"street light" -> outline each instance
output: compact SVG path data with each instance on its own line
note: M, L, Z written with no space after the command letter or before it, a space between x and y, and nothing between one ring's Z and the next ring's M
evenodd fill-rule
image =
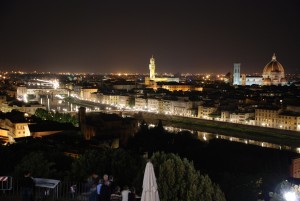
M296 196L295 192L293 192L289 191L289 192L284 193L284 197L286 201L296 201Z

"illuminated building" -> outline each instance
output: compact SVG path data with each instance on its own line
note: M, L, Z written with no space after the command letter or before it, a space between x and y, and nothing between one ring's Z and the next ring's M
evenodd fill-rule
M153 56L150 59L149 69L150 73L149 72L149 77L145 77L145 85L150 86L148 85L152 86L157 82L179 82L179 78L169 77L157 77L155 76L156 72L156 69L155 60Z
M203 88L201 87L196 87L193 85L181 83L174 83L168 82L170 83L157 83L155 88L154 86L154 89L161 88L171 91L193 91L191 90L203 91Z
M254 117L254 113L245 112L243 113L239 112L241 113L231 113L230 116L230 122L234 123L238 123L242 124L247 122L249 118Z
M135 99L135 106L134 106L136 110L146 110L147 108L147 99L139 97L138 97L136 98Z
M230 112L228 111L221 111L221 121L230 121Z
M158 99L152 98L148 98L148 110L154 112L159 112L159 107L160 109L159 104L160 106L160 100Z
M255 109L255 121L257 126L263 126L276 128L281 129L289 130L300 131L300 113L297 113L289 111L283 111L279 109L275 108L271 109L267 108L261 108L259 109Z
M287 130L296 130L300 131L300 113L284 112L283 112L279 114L278 118L278 122L279 128Z
M118 104L120 107L129 107L129 96L121 95L119 95L119 99Z
M119 101L119 95L113 94L103 94L102 97L102 103L100 100L100 103L105 104L113 105L117 105Z
M153 56L150 58L149 70L150 72L150 80L155 80L155 60Z
M18 88L17 86L17 99L21 100L25 100L24 99L27 95L27 87L23 86L19 86Z
M257 126L275 127L277 126L277 120L280 110L277 108L257 108L259 109L255 109L255 122Z
M272 60L264 67L263 71L262 76L250 76L245 74L241 74L240 72L240 68L241 64L237 63L234 64L233 75L233 85L244 85L242 86L248 85L246 86L255 85L286 85L287 83L286 78L285 80L285 75L283 66L276 60L276 56L273 53Z
M290 173L290 176L294 178L300 178L300 158L295 158L297 159L293 159L292 161Z
M198 118L209 119L213 119L209 117L209 115L215 112L216 110L217 112L217 107L211 106L206 106L200 105L202 106L198 106Z
M149 69L150 71L150 75L149 77L145 77L145 85L150 88L152 88L155 90L159 89L157 88L162 88L171 91L190 91L194 90L201 91L204 89L201 87L196 87L196 86L183 83L179 83L179 78L169 77L156 77L155 74L155 68L156 70L155 64L155 60L152 55L152 57L150 59Z
M17 102L17 106L14 102L9 103L5 101L0 101L0 110L3 112L11 112L13 110L17 110L21 112L27 113L31 115L34 115L36 110L40 108L41 109L46 109L46 106L45 106L41 104L32 104L21 102Z
M82 88L80 92L80 98L87 100L90 100L91 98L91 93L94 93L98 91L98 89L96 88Z
M24 118L23 120L12 118L5 118L4 120L0 119L0 126L1 130L0 134L6 135L8 135L3 137L7 137L9 142L14 142L14 138L26 137L31 135L30 132L28 125L28 124Z
M272 60L264 67L262 77L263 75L263 85L286 85L287 83L286 78L285 80L285 75L283 66L276 60L276 56L273 53Z
M193 102L191 101L177 100L179 101L173 101L172 110L173 114L183 116L194 116L195 114L195 110L193 108Z
M233 85L240 85L240 65L242 64L238 63L236 63L234 64L233 77Z

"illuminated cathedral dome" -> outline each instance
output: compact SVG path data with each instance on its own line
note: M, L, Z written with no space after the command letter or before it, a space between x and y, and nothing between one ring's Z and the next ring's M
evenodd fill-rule
M280 85L278 84L285 85L286 83L285 75L284 73L284 69L282 65L276 60L276 58L275 54L273 54L272 59L264 68L263 71L263 81L264 85Z
M282 65L276 60L276 58L275 53L272 58L271 62L268 63L264 68L263 73L265 74L273 72L280 72L284 73L284 69Z

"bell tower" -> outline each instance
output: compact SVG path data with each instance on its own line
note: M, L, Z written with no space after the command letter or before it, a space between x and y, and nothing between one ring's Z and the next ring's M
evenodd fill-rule
M240 68L241 64L239 63L234 63L233 76L233 85L238 85L242 84L240 82Z
M149 67L150 73L150 80L154 80L155 78L155 60L152 54L152 58L151 56L150 61Z

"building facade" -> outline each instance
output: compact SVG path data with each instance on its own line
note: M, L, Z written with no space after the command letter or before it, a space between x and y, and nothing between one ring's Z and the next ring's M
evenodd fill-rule
M217 112L217 107L207 106L206 106L200 105L202 106L198 106L198 118L209 119L213 119L209 117L209 115L215 112L216 110Z
M233 82L232 80L233 85L241 85L245 86L258 85L286 85L287 83L286 78L285 80L285 75L283 66L276 60L276 58L275 54L273 54L272 59L263 69L262 76L250 76L245 74L241 74L241 64L239 63L235 63L233 69Z
M279 109L272 109L262 108L260 109L255 109L255 125L260 126L270 127L274 128L283 129L287 130L300 131L300 113L297 113L289 111L283 111Z

